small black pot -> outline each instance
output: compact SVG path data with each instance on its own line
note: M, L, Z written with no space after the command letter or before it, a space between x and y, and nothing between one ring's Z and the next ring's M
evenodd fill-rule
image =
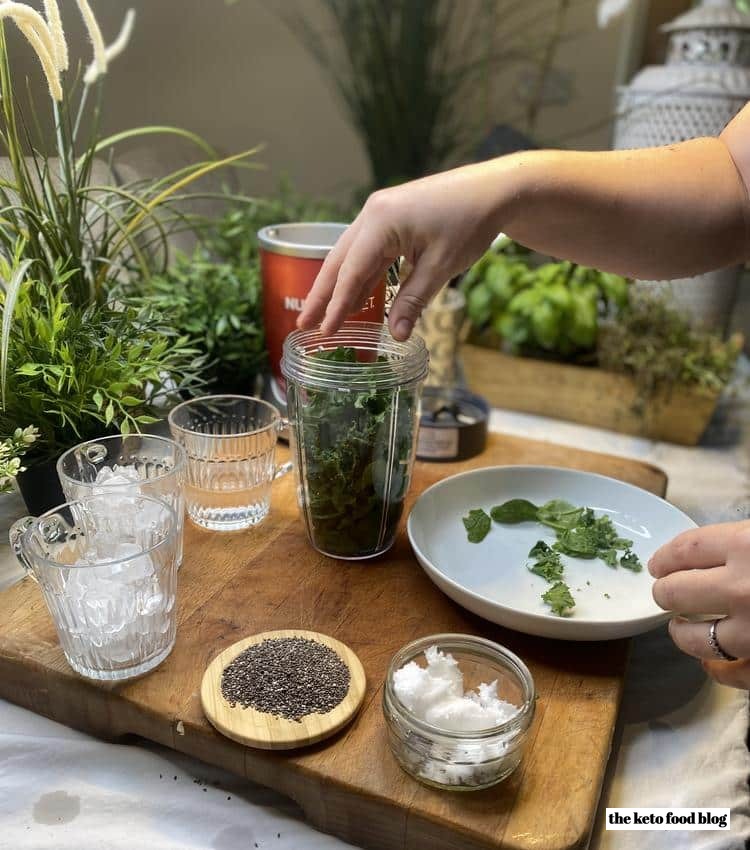
M51 460L37 466L33 466L17 475L16 480L20 492L30 515L39 516L49 510L66 502L56 470L56 460Z

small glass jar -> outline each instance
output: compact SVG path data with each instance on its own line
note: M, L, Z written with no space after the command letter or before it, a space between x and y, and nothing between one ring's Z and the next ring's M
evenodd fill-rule
M423 340L416 335L404 342L396 341L382 323L348 322L334 335L323 335L318 331L295 331L286 338L281 368L285 378L293 455L298 483L298 499L311 543L320 552L331 557L354 560L374 557L386 551L394 542L410 480L417 439L420 391L428 370L428 354Z
M492 641L468 635L442 634L416 640L399 651L389 665L384 689L383 708L392 751L399 765L416 780L434 788L461 791L478 790L492 786L507 778L520 764L529 727L533 719L536 699L533 679L526 665L513 653ZM459 732L442 729L420 719L404 706L396 694L393 683L394 673L409 662L418 660L433 645L442 652L453 656L463 674L465 690L476 690L479 684L496 682L499 698L516 706L518 710L507 722L479 731Z

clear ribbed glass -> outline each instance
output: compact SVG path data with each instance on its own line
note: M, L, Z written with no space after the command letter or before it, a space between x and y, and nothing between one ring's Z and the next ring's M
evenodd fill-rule
M112 681L140 676L157 666L172 650L176 634L175 599L177 556L177 532L175 512L167 503L150 497L118 494L111 492L68 503L37 518L22 519L11 528L11 545L22 564L38 582L54 622L64 654L73 669L87 678Z
M468 635L440 634L419 639L406 646L393 657L386 678L383 697L383 710L392 752L400 766L416 780L433 787L458 791L479 790L497 784L509 776L520 764L528 732L535 710L535 691L532 677L526 665L513 653L492 641ZM441 729L418 718L403 705L394 691L393 678L395 671L412 661L420 662L425 651L433 646L450 655L458 662L467 689L476 689L479 684L496 682L500 698L518 707L518 713L504 723L481 731L457 732Z
M326 556L351 560L375 557L393 545L410 481L416 445L421 387L428 370L428 355L423 341L415 335L405 342L396 341L382 324L349 321L334 335L325 336L316 331L295 331L286 338L282 363L291 429L291 442L298 484L298 499L311 544Z
M187 466L184 486L185 500L188 516L199 526L216 531L236 531L258 524L266 517L270 509L272 482L282 471L275 468L275 449L282 421L278 410L267 402L250 397L231 395L218 395L199 398L179 404L169 413L169 425L173 437L187 452Z

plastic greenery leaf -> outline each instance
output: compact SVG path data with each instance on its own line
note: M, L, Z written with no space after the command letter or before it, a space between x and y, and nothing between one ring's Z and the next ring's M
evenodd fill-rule
M2 324L0 334L0 398L5 407L6 397L8 362L12 320L18 295L32 261L31 259L20 261L20 253L23 249L25 243L19 242L16 246L14 258L14 267L3 269L10 272L10 278L3 282L2 317Z
M536 521L538 517L538 507L529 501L524 499L512 499L500 505L493 507L490 512L492 518L495 522L503 524L514 524L529 521Z
M467 516L463 518L463 523L466 530L469 542L478 543L485 539L491 528L491 520L489 515L482 509L472 509Z
M575 601L570 592L568 585L561 581L558 581L547 591L542 596L543 601L550 606L552 612L558 616L564 617L569 615L569 610L575 607Z

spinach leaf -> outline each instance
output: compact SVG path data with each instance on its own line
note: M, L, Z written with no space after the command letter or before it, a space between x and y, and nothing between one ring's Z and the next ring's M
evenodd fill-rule
M537 517L540 522L553 528L562 530L574 528L575 526L579 525L586 509L579 508L563 500L552 500L539 508Z
M489 515L482 509L472 509L467 516L463 518L463 523L467 532L468 540L473 543L478 543L482 541L490 531L491 525L491 520Z
M543 601L551 607L553 613L559 616L568 616L569 611L575 606L575 601L570 592L568 585L561 581L558 581L547 591L542 596Z
M538 517L538 507L529 501L524 499L512 499L491 509L491 517L495 522L503 524L514 524L529 521L537 521Z

